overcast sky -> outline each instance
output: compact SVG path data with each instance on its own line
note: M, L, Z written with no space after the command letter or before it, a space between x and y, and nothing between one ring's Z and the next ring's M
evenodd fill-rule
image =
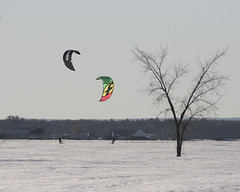
M219 66L219 72L230 75L231 79L226 88L226 93L218 106L217 117L240 117L240 104L239 100L240 92L240 61L240 1L236 0L123 0L70 0L66 1L60 0L43 0L39 1L27 0L0 0L0 63L1 67L0 74L0 119L5 118L9 115L16 115L26 118L83 119L99 119L152 118L157 117L159 109L153 104L153 98L143 91L149 83L149 77L145 74L141 65L135 61L131 51L136 47L154 53L158 52L161 47L168 47L168 62L173 63L179 61L189 65L192 70L196 70L196 63L197 57L203 61L213 57L216 52L229 46L228 56L222 59ZM100 75L112 76L115 84L115 89L111 98L105 102L99 102L102 90L102 82L95 79ZM81 55L73 55L73 60L76 71L71 71L65 67L61 57L66 49L75 49L80 51Z

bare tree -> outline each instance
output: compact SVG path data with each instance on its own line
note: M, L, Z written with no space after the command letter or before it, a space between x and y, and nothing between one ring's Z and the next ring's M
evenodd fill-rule
M186 77L189 72L189 67L180 63L174 64L166 65L167 48L161 50L161 52L156 55L151 54L137 48L132 51L135 56L136 60L141 62L147 73L149 71L153 78L151 78L148 90L147 91L154 96L154 101L158 104L166 104L162 110L161 108L160 114L165 113L165 115L171 114L175 123L176 130L177 150L177 156L181 156L182 146L184 138L184 133L191 120L198 117L202 117L216 110L218 101L223 97L223 88L229 79L226 75L222 75L217 72L216 69L218 62L227 53L227 49L216 53L213 58L205 62L197 60L198 72L191 78L191 86L182 97L176 94L177 85L179 85L180 81L183 81L183 77Z

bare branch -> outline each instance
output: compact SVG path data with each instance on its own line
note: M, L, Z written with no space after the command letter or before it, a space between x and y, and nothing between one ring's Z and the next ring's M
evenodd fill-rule
M174 66L173 70L173 74L170 78L168 84L167 90L168 94L170 92L172 88L182 76L186 74L188 70L187 67L188 66L183 66L179 64L180 65Z
M205 67L201 65L201 70L200 74L196 77L197 80L194 87L191 92L185 105L185 109L183 111L181 115L180 122L184 117L186 112L192 104L194 104L197 98L201 97L199 96L204 96L208 93L212 93L222 86L223 82L226 80L225 76L223 76L212 74L210 73L212 68L216 65L218 60L223 56L226 55L227 48L221 52L216 54L211 60L205 63ZM209 86L209 84L215 85L213 86Z

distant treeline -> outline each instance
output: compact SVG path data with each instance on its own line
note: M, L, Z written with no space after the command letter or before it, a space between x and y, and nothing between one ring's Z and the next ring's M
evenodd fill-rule
M171 140L176 138L174 123L172 119L160 119L156 118L146 119L105 120L87 120L83 119L75 120L50 120L30 119L26 119L15 116L8 116L6 119L0 120L0 139L52 139L60 137L67 139L111 139L113 134L118 139L153 139ZM203 119L199 120L193 120L185 132L185 140L200 139L212 139L217 140L236 139L240 139L240 121L236 120L216 119Z

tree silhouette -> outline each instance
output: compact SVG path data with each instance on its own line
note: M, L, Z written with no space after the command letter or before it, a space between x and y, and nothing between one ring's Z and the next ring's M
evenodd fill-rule
M222 75L217 72L216 69L218 62L227 53L227 49L216 53L213 58L205 62L197 60L198 72L190 80L192 86L186 91L184 96L180 96L176 93L177 87L184 77L188 77L189 71L188 65L183 65L182 63L172 64L166 66L167 48L161 49L160 53L154 55L145 51L136 48L132 51L135 56L136 60L141 63L147 72L150 72L151 76L150 83L147 91L154 96L154 102L158 104L163 104L159 114L165 113L165 115L170 115L173 117L176 129L177 151L177 156L181 156L182 146L184 138L184 133L189 123L193 118L202 117L211 112L215 112L218 101L223 97L223 88L229 79L226 75Z

